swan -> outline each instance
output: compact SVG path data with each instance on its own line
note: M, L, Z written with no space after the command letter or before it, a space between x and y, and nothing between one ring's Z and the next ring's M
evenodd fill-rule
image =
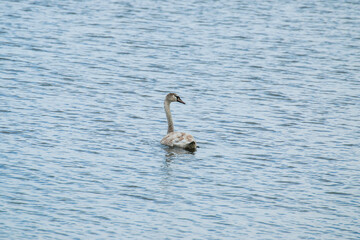
M181 132L174 132L174 127L171 113L170 108L170 103L173 102L178 102L184 104L186 103L182 101L182 100L177 94L173 93L169 93L166 97L164 103L164 107L167 119L168 124L168 128L167 135L161 140L161 144L172 147L178 147L183 148L190 151L195 151L197 146L195 140L193 136L189 134Z

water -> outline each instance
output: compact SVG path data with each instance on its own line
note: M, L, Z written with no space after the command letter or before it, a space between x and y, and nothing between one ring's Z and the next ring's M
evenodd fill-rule
M300 239L360 239L360 173L359 169L360 125L360 5L358 1L146 1L92 1L1 1L0 6L0 228L0 239ZM176 130L192 133L200 147L194 154L161 146L159 142L167 130L163 101L167 92L177 92L187 104L171 104Z

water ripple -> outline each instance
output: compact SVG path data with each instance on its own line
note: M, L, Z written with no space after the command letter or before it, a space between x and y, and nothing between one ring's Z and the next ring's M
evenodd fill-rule
M360 145L359 112L359 16L360 6L356 1L279 2L271 1L240 2L236 1L139 2L90 0L86 2L0 1L0 183L0 218L0 238L8 239L121 238L168 239L188 238L207 239L295 239L303 238L358 239L360 235L358 228L360 185L357 160ZM200 147L195 153L164 147L158 142L166 132L166 119L163 110L163 98L169 92L177 92L187 104L172 106L176 130L189 132L195 136Z

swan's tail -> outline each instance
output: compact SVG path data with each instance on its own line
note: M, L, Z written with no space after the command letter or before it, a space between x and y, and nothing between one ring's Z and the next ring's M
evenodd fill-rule
M195 151L197 147L196 144L196 143L197 142L193 141L189 143L186 147L187 150L191 151Z

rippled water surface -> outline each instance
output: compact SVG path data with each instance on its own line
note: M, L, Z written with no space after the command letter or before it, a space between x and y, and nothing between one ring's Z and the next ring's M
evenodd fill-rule
M0 3L0 239L324 239L360 239L360 73L360 5L358 1L137 1L5 1ZM168 130L162 101L168 92L177 92L187 104L171 104L176 130L192 133L201 147L194 153L164 147L159 142Z

